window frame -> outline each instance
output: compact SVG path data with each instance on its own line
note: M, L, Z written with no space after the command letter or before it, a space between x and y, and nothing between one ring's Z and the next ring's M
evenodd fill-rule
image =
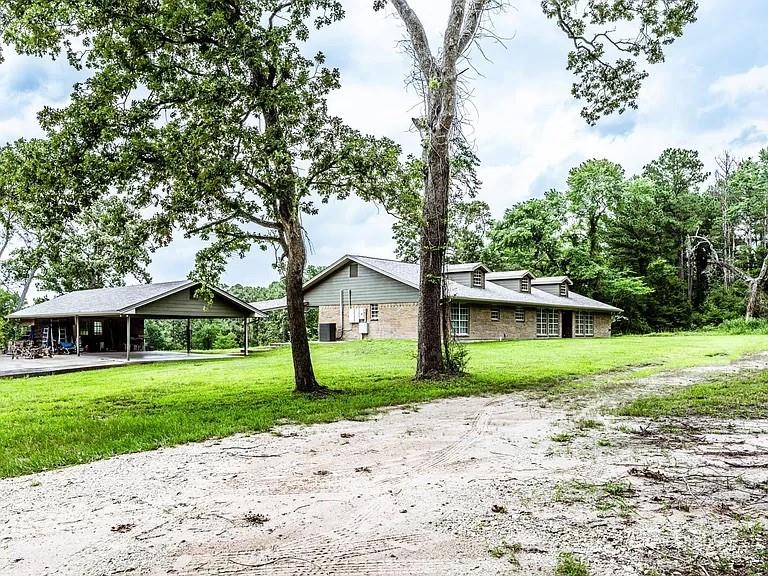
M472 272L472 287L480 288L484 288L484 274L482 269L478 268Z
M359 274L359 268L358 263L354 262L349 263L349 278L357 278Z
M560 311L553 308L539 308L537 311L536 332L536 336L540 338L557 338L562 337L562 321Z
M525 316L525 309L519 306L515 308L515 321L519 323L524 323L526 319Z
M578 337L594 337L594 313L590 311L585 311L577 310L574 315L574 334Z
M450 317L452 336L465 337L469 336L470 324L470 317L469 304L459 302L451 304ZM465 331L458 331L456 326L460 326L463 324L465 327Z
M370 321L378 321L379 319L379 304L377 303L372 303L374 304L370 304Z
M530 278L527 276L523 276L520 280L520 290L521 292L530 293L531 287Z
M93 335L96 336L103 336L103 321L99 320L95 320L94 322L93 320Z
M493 322L499 322L501 319L501 306L497 305L494 305L490 307L490 320Z

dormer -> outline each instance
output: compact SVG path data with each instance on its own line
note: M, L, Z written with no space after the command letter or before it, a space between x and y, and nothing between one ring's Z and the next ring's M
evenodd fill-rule
M468 287L484 289L486 277L490 271L483 263L469 263L467 264L458 264L446 265L445 270L446 277L453 281Z
M570 288L572 284L571 280L566 276L558 276L556 277L546 277L538 278L532 281L532 285L538 289L557 296L566 298L569 296Z
M527 270L518 270L512 271L493 272L486 274L486 279L505 288L519 292L530 293L531 284L535 277Z

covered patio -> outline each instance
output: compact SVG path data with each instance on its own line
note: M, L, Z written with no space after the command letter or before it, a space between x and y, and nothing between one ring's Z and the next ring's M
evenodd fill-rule
M27 335L12 351L11 363L49 361L58 366L68 359L71 366L81 365L80 355L91 356L96 364L119 359L123 361L140 360L159 361L165 356L179 356L179 353L164 353L148 356L144 331L144 319L161 319L186 320L186 352L190 355L191 331L191 319L240 318L243 324L243 354L247 356L249 319L265 317L264 313L223 290L214 287L212 298L205 300L195 297L201 283L188 280L172 282L77 291L31 306L9 315L10 319L18 320L28 327Z

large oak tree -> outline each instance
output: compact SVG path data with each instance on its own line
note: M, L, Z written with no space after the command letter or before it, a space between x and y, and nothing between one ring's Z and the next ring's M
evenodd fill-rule
M325 55L305 56L301 48L313 27L327 25L344 16L340 3L334 0L198 0L190 3L177 0L10 0L0 8L4 39L26 53L41 54L65 50L71 64L88 68L89 78L76 86L69 107L43 113L43 126L65 139L97 152L110 169L113 184L129 204L151 213L151 229L155 242L169 243L175 232L199 236L209 244L198 254L195 276L209 286L219 279L230 256L243 256L254 247L277 246L284 275L296 389L302 392L319 391L311 360L305 320L302 286L307 256L303 215L316 213L319 202L356 193L375 196L397 172L399 150L392 142L361 135L327 112L326 96L339 86L339 72L325 66Z

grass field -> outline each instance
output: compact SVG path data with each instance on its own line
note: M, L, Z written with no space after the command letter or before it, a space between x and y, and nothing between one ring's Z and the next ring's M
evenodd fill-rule
M240 432L265 431L282 421L312 423L355 418L376 407L424 401L442 397L527 390L558 392L569 388L575 377L642 365L648 371L710 363L723 363L747 353L768 349L768 336L734 336L694 334L650 337L625 337L601 340L567 340L471 343L469 376L433 383L413 383L415 345L411 342L363 342L314 345L313 358L319 381L341 392L322 399L308 399L292 394L290 351L285 349L257 353L248 358L153 364L16 380L0 380L0 476L12 476L127 453Z
M620 409L618 413L625 416L653 417L698 415L725 418L768 418L768 372L751 372L726 378L720 377L679 390L667 395L658 395L643 397Z

